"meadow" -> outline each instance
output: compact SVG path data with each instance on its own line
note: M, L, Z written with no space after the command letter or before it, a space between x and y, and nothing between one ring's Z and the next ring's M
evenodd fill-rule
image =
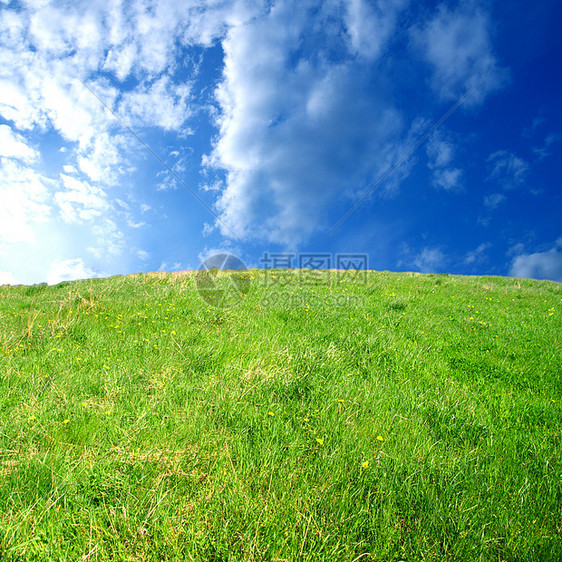
M362 272L249 270L215 277L225 291L197 287L196 273L146 274L41 286L0 287L0 560L355 560L412 561L416 560L553 561L562 559L562 359L561 284L509 278ZM240 301L230 308L212 306L231 290L232 275L237 276Z

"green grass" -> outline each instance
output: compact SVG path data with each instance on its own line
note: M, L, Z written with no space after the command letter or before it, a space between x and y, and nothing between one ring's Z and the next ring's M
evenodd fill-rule
M472 560L493 561L562 560L562 428L561 285L509 278L370 273L365 281L350 274L248 271L247 297L230 310L210 307L197 294L194 274L152 274L42 286L0 287L0 560Z

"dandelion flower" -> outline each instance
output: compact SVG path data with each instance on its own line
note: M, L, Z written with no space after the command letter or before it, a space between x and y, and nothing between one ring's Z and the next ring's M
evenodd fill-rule
M309 418L307 417L305 417L304 420L304 422L309 422Z
M343 399L339 399L338 402L340 403L344 403L345 400Z
M270 411L269 414L269 416L274 416L274 413Z
M316 438L316 442L321 445L323 445L323 439L319 438Z
M85 401L83 401L81 405L84 407L87 407L88 405L89 404Z
M68 424L70 420L68 419L64 419L62 423L64 424Z
M365 461L364 462L363 461L361 465L363 468L367 468L369 465L369 461Z
M377 435L377 440L382 442L383 440L384 442L384 438L383 437L379 435L378 437Z

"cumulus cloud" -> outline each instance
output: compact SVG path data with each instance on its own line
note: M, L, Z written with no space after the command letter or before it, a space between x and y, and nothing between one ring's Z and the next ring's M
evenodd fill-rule
M66 281L70 281L98 277L99 275L92 269L80 258L70 259L51 264L47 278L47 283L51 285Z
M26 163L31 163L39 158L39 154L37 150L29 145L23 136L13 131L11 127L7 125L0 125L0 156L18 159Z
M223 79L215 94L221 110L219 121L220 134L213 151L205 163L226 172L226 186L216 203L222 220L240 238L255 236L288 245L296 244L322 225L328 205L345 194L353 200L363 187L402 154L403 117L387 96L377 91L377 73L354 54L357 46L350 52L338 29L330 26L330 4L288 1L274 5L268 14L230 30L223 44L225 59ZM371 15L382 20L380 26L391 26L396 13L390 10ZM318 8L313 20L309 19L310 6Z
M502 86L508 78L508 72L499 66L492 48L489 15L473 2L452 9L443 4L439 6L435 15L427 22L412 28L411 35L414 47L421 50L423 56L432 69L431 82L432 87L443 100L456 101L471 88L484 79L485 80L464 103L468 105L478 105L491 92Z
M344 19L350 43L350 51L367 59L375 59L381 52L395 28L398 12L407 5L407 0L381 0L372 3L365 0L349 0L345 3L345 14Z
M18 283L16 279L11 272L0 271L0 285L17 285Z
M545 279L562 282L562 238L559 239L554 247L547 251L528 254L522 254L514 257L510 270L510 275L520 277L539 279Z
M134 171L134 167L129 163L129 159L126 153L131 146L131 140L120 134L111 134L107 132L103 132L95 136L90 145L84 149L78 149L76 152L76 163L81 172L87 175L90 180L101 183L108 186L112 186L118 184L120 177L129 171Z

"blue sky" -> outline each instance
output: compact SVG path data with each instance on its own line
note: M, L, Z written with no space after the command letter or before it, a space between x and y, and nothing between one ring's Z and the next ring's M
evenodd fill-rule
M217 252L230 251L250 266L259 266L263 253L300 255L313 252L369 254L369 268L381 270L511 275L562 281L562 103L562 44L559 37L560 2L410 2L406 0L288 0L98 1L0 0L0 283L37 283L156 270L197 269L203 259Z

